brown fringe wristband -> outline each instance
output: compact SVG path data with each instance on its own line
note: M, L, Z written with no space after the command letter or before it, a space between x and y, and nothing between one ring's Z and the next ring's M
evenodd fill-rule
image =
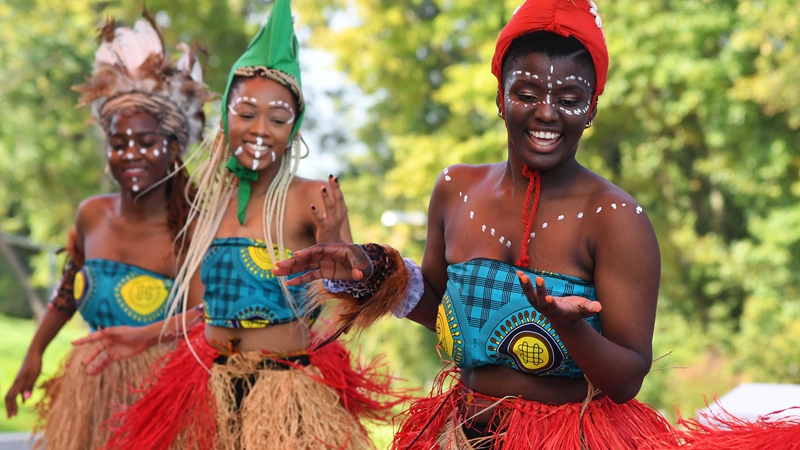
M410 276L400 253L390 246L370 243L359 246L372 261L373 271L369 278L361 282L344 292L334 293L325 288L322 279L309 284L307 296L313 308L333 304L337 310L336 325L338 330L332 339L354 327L359 331L364 329L383 317L393 313L406 300L409 280Z

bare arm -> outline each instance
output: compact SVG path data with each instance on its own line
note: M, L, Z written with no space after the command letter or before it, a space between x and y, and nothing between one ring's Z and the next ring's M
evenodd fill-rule
M8 418L14 417L18 413L17 396L21 394L23 402L29 398L34 387L35 382L40 375L42 355L49 344L68 320L67 318L52 309L48 308L36 332L20 369L13 383L5 397L5 404Z
M426 243L421 267L425 286L425 291L418 305L408 314L407 318L421 324L430 330L435 332L435 327L439 304L446 288L447 278L447 267L445 238L444 234L445 228L445 200L443 175L440 175L433 192L428 211L428 223Z
M648 219L643 214L632 217L619 215L601 225L594 245L595 281L598 303L577 297L547 298L544 286L533 287L534 281L522 276L521 282L533 306L547 317L560 337L574 360L593 384L616 403L623 403L635 397L652 363L652 342L660 273L660 257L656 238ZM600 318L603 334L599 334L582 318L599 312L602 307Z

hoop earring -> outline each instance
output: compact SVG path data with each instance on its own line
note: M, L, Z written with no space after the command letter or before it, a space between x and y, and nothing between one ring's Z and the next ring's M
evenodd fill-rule
M593 119L591 119L591 121L590 119L586 125L585 124L585 129L587 129L591 127L592 127L593 123Z
M505 119L503 112L498 108L497 114L499 118Z

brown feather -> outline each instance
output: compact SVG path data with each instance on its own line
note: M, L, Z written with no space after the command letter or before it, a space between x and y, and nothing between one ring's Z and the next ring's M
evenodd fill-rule
M394 265L394 270L384 282L374 296L366 300L360 301L345 292L335 294L328 291L320 280L310 283L306 295L309 300L310 307L321 307L333 302L339 316L335 318L336 333L321 344L320 347L330 342L340 335L354 329L358 332L362 331L380 319L394 312L402 302L406 300L409 275L402 257L398 251L389 246L385 246L386 250Z

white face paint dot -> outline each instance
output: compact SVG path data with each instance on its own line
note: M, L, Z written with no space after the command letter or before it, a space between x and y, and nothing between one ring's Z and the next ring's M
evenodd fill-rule
M506 242L506 247L509 248L511 247L511 242L510 240Z
M490 231L492 236L496 235L495 234L495 230L493 227Z
M613 209L617 209L617 205L614 203L611 205Z
M240 145L234 153L237 156L243 153L243 149Z
M626 203L622 203L622 207L626 207L628 205Z
M260 137L257 137L256 140L256 145L261 146L263 141L264 140Z
M135 144L133 140L129 140L128 146L129 148L133 148Z
M482 232L485 232L486 230L486 225L482 225Z
M474 211L470 211L470 219L473 219L474 217Z
M132 158L133 160L134 155L132 153L128 153L127 155L127 159L131 160Z
M596 211L596 213L598 213L602 211L602 207L598 207Z
M579 219L583 218L584 214L583 212L582 212L578 214L577 217Z
M140 149L140 153L143 154L147 153L146 152L146 149Z
M566 217L563 215L559 215L558 218L559 221L563 220Z
M132 135L132 131L131 129L127 129L126 132L127 135Z
M446 175L445 178L446 181L451 181L451 177L448 175Z
M133 182L137 182L138 181L138 177L133 177L132 180Z
M276 155L274 151L271 152L272 161L275 162L276 158Z
M641 206L637 206L636 210L637 214L642 214L640 213L644 210L643 209Z
M468 196L466 195L464 195L464 202L467 202L468 198Z
M258 160L254 160L252 166L252 170L256 171L259 165L259 161Z
M546 221L544 224L543 222L542 228L545 229L547 228L548 224Z
M463 196L463 194L460 190L459 195L459 196Z
M536 234L537 233L533 232L530 234L530 238L534 238Z
M449 168L447 168L443 170L443 173L446 174L449 172Z
M256 159L260 159L261 154L260 151L256 151L255 153L255 157Z
M107 156L109 160L112 156L112 152L110 150L107 152Z
M159 150L158 149L154 149L153 154L154 152L154 156L158 157L160 154Z
M499 240L500 243L504 243L505 241L505 237L501 236Z
M163 144L165 148L168 146L168 142L165 138L165 140L163 140Z
M138 185L133 185L132 189L134 192L138 192L140 189Z
M120 157L123 153L123 150L117 150L118 157L119 155Z

